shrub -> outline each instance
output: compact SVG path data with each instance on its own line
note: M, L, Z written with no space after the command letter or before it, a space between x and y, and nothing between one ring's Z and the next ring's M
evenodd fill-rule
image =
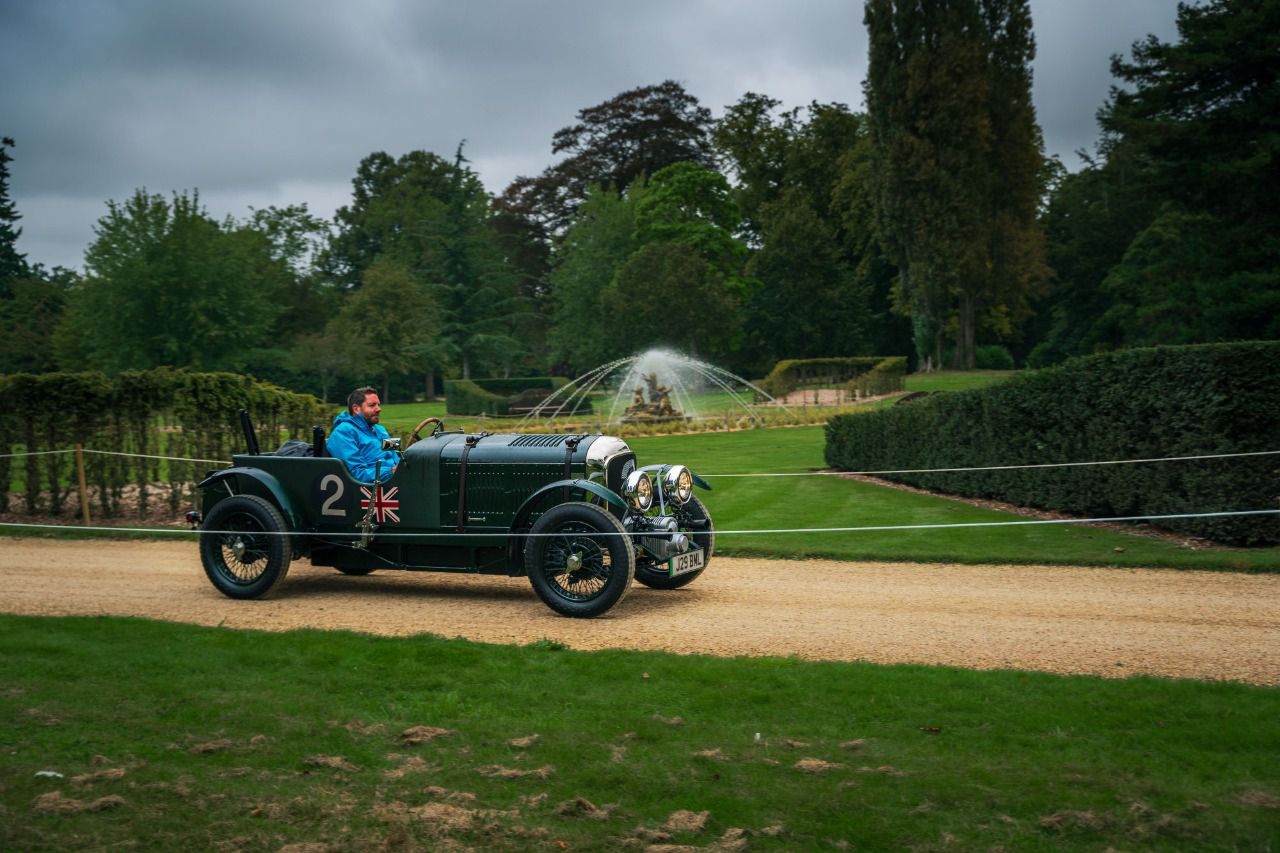
M977 347L975 353L975 368L982 370L1013 370L1015 366L1014 360L1008 349L1002 345L987 345Z
M1071 360L1060 366L1017 376L995 386L939 395L878 412L832 418L827 427L826 461L833 467L848 470L961 467L1152 458L1275 450L1274 441L1280 430L1280 342L1256 342L1131 350ZM1280 486L1280 456L1054 468L891 475L893 480L938 491L1094 516L1150 515L1275 507ZM1232 544L1262 545L1280 543L1280 528L1274 516L1167 520L1163 527Z
M878 396L904 390L907 370L907 358L902 356L884 358L868 371L854 379L849 385L849 391L855 396Z

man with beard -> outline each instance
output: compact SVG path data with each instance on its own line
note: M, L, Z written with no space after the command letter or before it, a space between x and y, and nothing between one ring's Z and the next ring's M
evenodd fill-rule
M381 405L377 392L372 387L361 387L352 391L347 400L347 411L335 416L333 429L327 441L326 448L329 455L343 460L354 478L362 482L374 482L379 462L381 462L381 478L387 479L400 461L395 450L383 450L383 439L390 437L388 431L379 424Z

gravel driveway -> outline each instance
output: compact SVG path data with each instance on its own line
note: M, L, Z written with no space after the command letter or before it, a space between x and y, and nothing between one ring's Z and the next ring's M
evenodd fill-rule
M1280 576L1190 571L1064 567L862 563L715 558L705 575L683 590L660 592L636 584L625 600L604 617L581 621L556 616L537 600L525 579L385 571L354 578L298 561L270 599L240 602L224 598L211 587L200 568L195 542L70 541L5 539L0 550L0 612L36 615L126 615L206 625L277 630L305 627L397 635L425 632L492 643L528 643L545 637L578 649L625 648L719 655L792 655L808 659L937 664L981 669L1011 668L1120 677L1141 674L1280 685Z

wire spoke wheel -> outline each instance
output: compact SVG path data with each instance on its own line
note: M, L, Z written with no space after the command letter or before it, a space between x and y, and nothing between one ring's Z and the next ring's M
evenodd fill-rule
M549 538L543 557L543 569L545 578L568 598L579 601L588 600L598 594L607 584L612 568L612 559L607 549L602 547L599 541L602 537L591 537L596 531L589 525L576 521L563 524L556 532L562 535Z
M606 510L586 502L572 502L555 506L542 515L533 526L525 546L525 568L535 592L548 607L564 616L593 617L605 612L623 598L630 587L635 571L635 553L629 537L619 521Z
M220 568L233 582L250 583L261 577L269 564L269 537L265 536L262 523L252 515L243 512L232 515L223 522L222 526L227 532L219 535Z
M201 562L207 577L216 589L231 598L244 599L261 597L286 576L292 555L290 531L277 507L265 499L251 495L235 495L219 501L208 513L200 539Z

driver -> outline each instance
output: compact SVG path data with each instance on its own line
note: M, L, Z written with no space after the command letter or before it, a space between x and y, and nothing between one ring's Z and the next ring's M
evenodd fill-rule
M328 454L343 461L354 478L362 482L374 482L378 464L381 460L381 473L384 480L393 473L400 459L396 451L382 449L383 439L390 437L388 431L379 424L381 405L377 391L369 386L353 390L347 400L347 411L338 414L334 420L334 426L326 444Z

